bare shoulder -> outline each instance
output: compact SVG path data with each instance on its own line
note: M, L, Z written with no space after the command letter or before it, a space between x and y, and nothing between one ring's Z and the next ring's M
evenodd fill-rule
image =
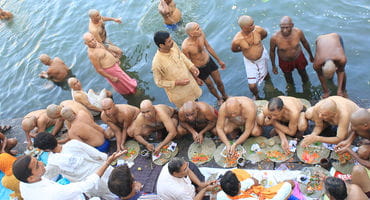
M214 109L212 106L204 102L199 102L195 103L197 104L199 109L200 109L201 112L206 112L211 110Z
M272 35L270 40L273 41L277 40L280 36L281 38L281 31L277 31Z
M266 32L266 30L260 26L256 25L255 28L256 31L260 33L262 32Z
M243 37L241 31L240 31L236 33L233 39L233 43L234 42L238 40L243 39Z
M53 61L56 62L60 63L64 63L64 61L60 58L59 57L55 57Z
M185 38L184 41L183 41L181 46L182 50L185 50L188 46L189 41L188 38Z

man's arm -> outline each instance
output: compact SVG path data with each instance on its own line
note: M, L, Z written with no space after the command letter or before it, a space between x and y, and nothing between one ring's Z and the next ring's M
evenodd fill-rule
M164 0L160 0L160 2L158 6L158 10L161 15L163 16L167 16L170 12L169 6L167 4Z
M231 47L231 51L234 52L241 52L242 50L239 42L240 38L239 40L238 37L239 33L237 33L233 39Z
M159 68L155 67L152 68L153 73L153 77L155 82L158 87L165 88L173 88L177 85L176 82L177 81L168 80L164 79L163 73L162 72Z
M331 144L337 144L345 139L348 135L348 133L349 119L343 116L340 120L338 124L337 135L334 137L330 137L316 136L317 140L318 141Z
M226 136L226 132L225 134L224 129L226 119L225 112L225 104L222 104L220 108L217 122L216 127L217 132L218 136L220 139L225 145L230 147L230 145L229 141Z
M121 19L119 18L105 17L102 16L102 20L105 21L113 21L117 23L122 23Z
M101 112L102 112L102 109L95 106L89 102L87 95L82 94L78 93L74 93L73 96L73 97L75 101L80 103L86 107L87 108L94 111Z
M184 128L190 133L192 134L194 140L194 142L198 135L198 132L186 122L186 118L185 120L183 109L182 111L181 107L178 113L178 116L180 125Z
M202 135L203 135L208 131L212 129L216 126L217 121L217 117L214 113L214 112L211 107L207 105L207 107L206 109L202 109L201 107L200 111L204 113L203 114L205 117L207 121L207 126L200 131L199 134Z
M221 68L221 69L225 69L226 67L225 63L219 58L215 51L211 46L207 40L204 33L203 34L204 40L204 44L207 50L216 60L219 64Z
M64 119L60 118L58 119L57 119L54 127L52 132L50 133L55 136L61 129L63 127L64 123Z
M256 110L255 106L253 110L250 108L246 108L246 105L242 105L242 110L243 108L242 114L247 113L244 131L241 135L235 142L233 145L235 145L242 144L250 135L255 124L256 116Z
M368 160L364 160L359 157L357 153L353 151L349 146L347 149L346 147L346 151L351 154L352 158L353 156L355 160L356 160L362 165L367 168L370 168L370 161Z
M272 65L272 69L274 74L278 74L278 70L275 63L275 54L277 45L275 39L276 41L276 36L274 35L270 40L270 48L269 52L270 58Z
M261 36L261 40L265 39L267 36L268 35L266 30L259 26L256 26L256 28L260 34Z
M164 125L168 133L168 134L164 140L159 144L158 145L155 150L155 153L159 153L159 150L164 146L170 142L172 141L172 139L176 137L177 133L176 127L175 126L172 120L169 115L165 111L159 110L157 110L157 112L158 116Z
M120 148L123 142L124 142L122 136L121 131L119 127L113 123L109 121L106 121L106 122L108 125L112 130L116 138L116 145L117 149L122 149Z
M278 129L285 134L287 134L291 136L295 136L296 133L298 129L298 122L300 114L299 112L293 112L295 113L291 113L290 119L289 121L289 125L287 126L284 125L275 120L273 121L272 125L277 129Z
M346 140L342 141L335 146L335 151L339 153L343 153L344 152L346 148L350 147L350 146L357 136L356 132L352 130L349 130L350 135L349 136Z
M314 60L313 54L312 54L310 46L308 42L305 37L304 33L300 30L299 29L300 40L302 44L306 50L309 55L310 62L313 62Z

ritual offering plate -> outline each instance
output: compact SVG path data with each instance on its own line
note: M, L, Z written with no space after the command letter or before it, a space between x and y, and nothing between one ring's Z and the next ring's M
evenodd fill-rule
M237 165L237 160L241 157L243 157L243 155L245 152L244 148L240 145L237 146L234 155L228 156L227 157L228 153L226 150L226 145L222 143L223 144L219 145L214 153L214 158L216 163L220 166L226 168L236 167Z
M321 142L317 142L313 143L306 147L303 147L301 146L302 142L302 140L299 145L297 147L297 155L300 160L305 163L310 164L315 164L319 163L321 159L325 158L329 158L328 157L330 153L330 150L326 148L325 147Z
M257 116L258 114L263 112L263 108L267 105L268 105L268 101L266 100L255 100L254 103L256 104L257 108Z
M352 170L352 169L354 166L354 160L352 156L347 152L343 153L344 154L339 154L334 151L331 152L330 158L333 160L332 165L337 171L339 171L344 174L351 174Z
M307 109L311 107L311 103L307 100L302 98L299 98L299 99L306 108Z
M216 146L212 139L205 137L202 144L194 142L189 146L188 153L188 157L190 161L197 165L200 165L210 161L213 157L213 153L215 152L216 148Z
M266 156L270 161L277 162L283 162L293 157L294 156L294 152L289 152L289 154L285 154L285 151L282 149L281 144L281 140L279 136L275 136L267 140L267 148L265 151ZM293 139L287 136L287 141L291 140Z
M246 151L245 158L253 163L255 163L263 160L266 159L266 152L268 144L267 143L268 139L266 137L260 136L258 137L251 137L246 140L242 145Z
M179 150L176 144L177 143L171 142L170 143L162 147L160 151L159 155L157 158L155 155L151 155L153 156L153 162L157 165L163 165L167 163L170 160L177 155Z
M307 167L302 169L302 173L298 179L300 191L306 196L313 199L320 198L324 193L325 192L324 187L324 183L322 179L322 177L327 176L329 176L329 172L323 168L321 167Z
M138 156L140 149L140 147L137 141L132 140L128 140L124 145L127 150L127 153L122 155L119 159L122 159L126 161L132 161Z

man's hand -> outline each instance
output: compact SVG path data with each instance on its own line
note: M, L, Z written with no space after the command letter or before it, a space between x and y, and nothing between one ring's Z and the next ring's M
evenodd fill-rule
M192 133L192 134L194 142L198 143L199 141L199 134L196 132Z
M117 82L118 80L118 78L113 76L109 78L112 82Z
M345 141L341 141L341 142L337 144L334 148L336 153L337 153L341 154L346 152L348 150L345 150L349 147L350 147L351 144L349 142Z
M196 80L197 84L200 86L202 86L204 83L202 79L201 81L201 79L197 77Z
M273 66L272 69L274 74L278 74L278 70L276 66Z
M48 75L46 71L42 71L39 75L40 78L48 79Z
M222 70L226 69L226 64L222 61L220 60L219 64Z
M304 138L301 145L304 147L306 147L313 143L317 141L316 135L311 135L313 134L309 135L303 136Z
M122 23L121 18L116 18L113 20L117 23Z
M229 145L228 156L230 156L234 155L236 148L235 142L234 145L233 143L230 147Z
M153 151L154 155L158 155L159 154L161 149L159 145L154 149L154 153Z
M127 153L127 150L124 151L116 152L115 152L110 156L107 158L106 163L109 165L114 161L124 154L125 153Z
M194 77L198 77L199 73L199 69L196 67L192 67L191 66L190 71L193 75Z
M204 138L203 134L199 134L198 137L198 143L202 144L204 139Z
M181 80L176 80L175 83L176 86L184 86L188 84L189 84L190 80L188 79L183 79Z
M285 154L289 154L290 153L289 146L287 139L285 138L286 139L282 139L281 142L281 146L285 153Z
M152 152L155 150L154 147L154 145L149 143L146 145L145 145L148 150Z

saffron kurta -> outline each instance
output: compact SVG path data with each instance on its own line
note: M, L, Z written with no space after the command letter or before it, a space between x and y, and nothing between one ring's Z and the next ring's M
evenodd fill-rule
M152 69L155 83L159 87L164 88L166 92L170 102L174 103L179 109L185 102L197 99L202 95L202 91L193 77L189 69L194 66L195 67L193 63L182 53L178 46L174 42L174 44L169 53L163 53L158 50L153 59L152 64ZM175 86L175 81L184 79L189 79L190 81L188 85L182 86Z

